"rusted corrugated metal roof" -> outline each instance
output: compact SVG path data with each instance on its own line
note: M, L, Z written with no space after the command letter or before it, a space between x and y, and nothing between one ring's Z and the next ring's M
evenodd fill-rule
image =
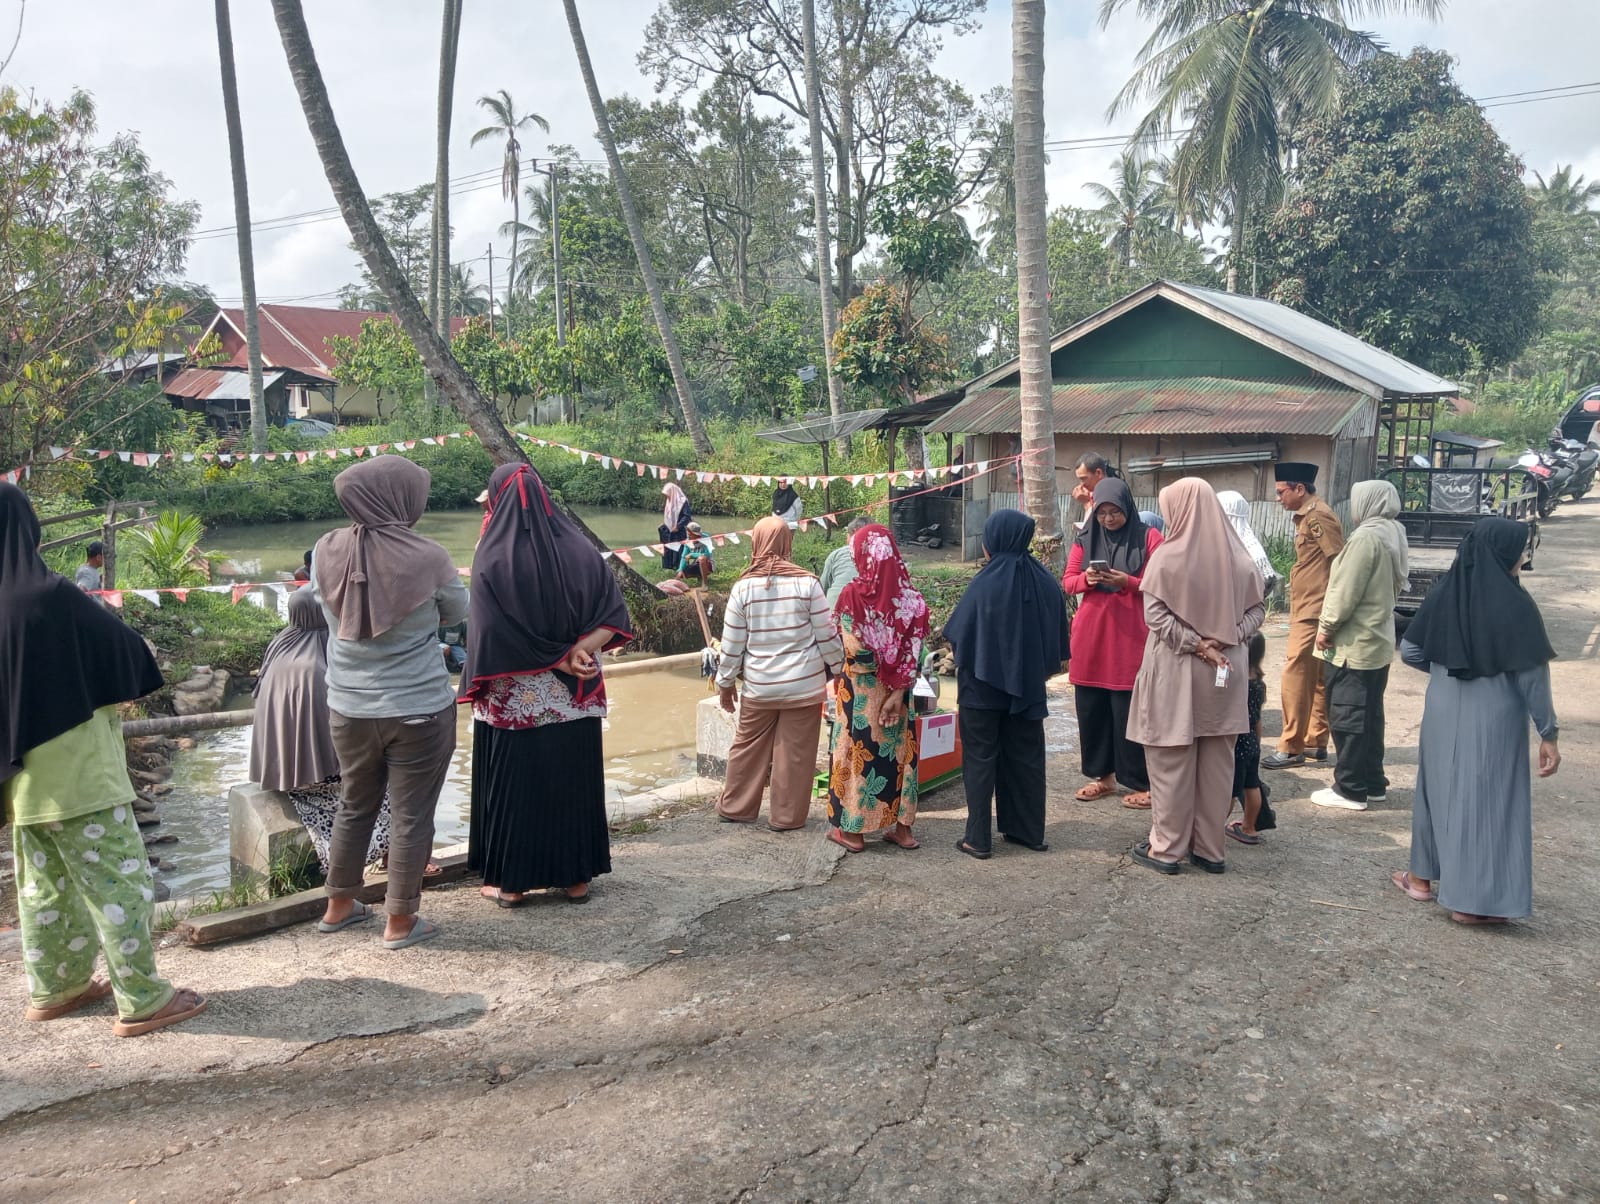
M166 395L198 399L223 400L249 400L248 372L225 369L186 369L168 382L163 391ZM263 373L263 388L269 388L281 378L282 372Z
M1209 434L1333 435L1364 404L1374 404L1365 395L1322 378L1258 381L1211 377L1188 377L1082 381L1058 384L1051 390L1056 432L1062 434L1170 435ZM931 433L985 434L1018 432L1021 426L1019 390L1012 388L990 388L974 393L928 428Z

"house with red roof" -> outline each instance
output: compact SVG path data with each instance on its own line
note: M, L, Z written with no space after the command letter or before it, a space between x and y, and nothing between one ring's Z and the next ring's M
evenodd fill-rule
M390 313L261 303L258 307L264 389L269 416L274 421L313 418L334 422L380 419L379 402L370 390L341 390L334 358L327 341L335 335L358 339L363 323L373 319L394 321ZM207 356L203 366L189 366L171 378L163 390L179 407L203 412L217 424L232 427L248 425L249 402L248 361L242 308L221 308L199 341L214 337L222 358ZM467 318L451 319L452 337L465 326Z

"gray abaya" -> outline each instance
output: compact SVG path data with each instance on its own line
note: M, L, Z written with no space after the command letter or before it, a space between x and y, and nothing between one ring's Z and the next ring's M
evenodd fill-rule
M1439 904L1452 911L1474 915L1516 918L1532 914L1532 894L1530 757L1527 734L1529 719L1542 739L1554 739L1557 731L1548 665L1480 678L1453 678L1442 665L1430 665L1416 645L1403 640L1400 651L1404 663L1430 672L1420 734L1410 867L1414 879L1434 881Z

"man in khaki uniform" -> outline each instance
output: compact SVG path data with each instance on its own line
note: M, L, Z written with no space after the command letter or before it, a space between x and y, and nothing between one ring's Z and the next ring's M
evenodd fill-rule
M1277 751L1261 759L1262 768L1279 769L1303 765L1307 759L1326 761L1329 735L1326 700L1321 663L1316 654L1315 641L1333 559L1345 546L1342 526L1335 512L1314 493L1318 466L1309 463L1281 462L1274 467L1278 502L1295 516L1295 560L1290 575L1290 629L1281 684L1282 732Z

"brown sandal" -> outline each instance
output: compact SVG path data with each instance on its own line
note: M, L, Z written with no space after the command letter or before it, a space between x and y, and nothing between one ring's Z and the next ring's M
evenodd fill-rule
M1098 780L1093 780L1074 793L1075 800L1086 802L1095 801L1119 793L1114 786L1108 786Z
M44 1007L29 1006L25 1013L25 1020L37 1022L51 1021L68 1015L88 1005L108 997L113 992L109 981L95 978L79 995L60 1003Z
M1391 876L1391 882L1400 890L1412 899L1421 902L1435 902L1436 895L1432 890L1418 886L1407 870L1395 871Z
M909 851L920 848L920 843L912 834L909 826L896 822L883 836L883 842ZM897 835L903 830L903 834Z
M1151 792L1143 791L1128 795L1123 799L1122 804L1126 809L1143 810L1152 809Z
M175 992L168 1004L156 1013L141 1020L117 1020L113 1026L113 1034L118 1037L135 1037L185 1021L205 1011L208 1002L197 992L184 987ZM180 1005L173 1011L174 1005Z

